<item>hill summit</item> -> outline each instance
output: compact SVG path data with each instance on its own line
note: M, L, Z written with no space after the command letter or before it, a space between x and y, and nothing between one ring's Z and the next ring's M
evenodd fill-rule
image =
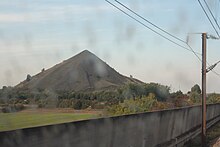
M35 90L46 89L56 91L73 91L77 92L81 91L85 92L90 91L96 91L108 89L114 89L120 86L124 85L128 83L142 83L142 82L132 78L129 78L120 74L100 59L95 55L87 50L85 50L73 57L66 60L61 63L56 65L51 68L44 70L38 74L32 77L29 76L26 80L14 87L18 88L31 90Z

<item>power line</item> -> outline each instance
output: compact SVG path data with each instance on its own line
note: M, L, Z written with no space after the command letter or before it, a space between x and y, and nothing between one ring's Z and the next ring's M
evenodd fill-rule
M214 26L214 25L208 15L200 1L201 0L198 0L199 3L201 7L208 19L212 26L219 38L220 38L220 36L217 30ZM218 26L219 30L220 28L215 18L214 17L214 16L209 7L206 1L204 0L205 3L207 7L213 18ZM220 74L218 73L213 70L210 71L212 72L220 78ZM211 66L207 61L206 63L210 66ZM220 3L220 0L219 1Z
M220 38L216 38L216 37L212 35L208 35L209 37L209 38L214 39L218 39ZM213 72L213 70L210 71L212 72L218 76L220 77L220 74L216 72ZM206 64L210 67L213 66L208 62L206 60ZM202 60L198 57L196 53L193 54L198 58L198 61L199 59L202 63ZM192 47L187 44L189 47L189 49L190 47L192 51L194 51ZM201 33L188 33L191 34L203 34ZM218 64L220 61L218 62L216 63ZM219 1L220 1L220 0L219 0Z
M151 22L139 14L128 7L117 0L115 0L116 2L131 12L142 19L155 27L165 33L178 40L181 42L186 43L185 41L181 39L166 31L155 24Z
M210 71L220 78L220 74L218 73L213 69L211 70ZM209 67L213 66L214 65L210 65L207 61L207 63ZM220 61L219 61L215 64L218 64Z
M180 41L181 42L182 42L188 46L193 53L197 57L199 61L202 61L197 54L199 53L196 53L190 45L185 41L175 36L161 28L155 24L151 22L139 14L128 7L122 3L117 0L115 0L116 2L131 12L140 18L149 23L158 29L172 37Z
M216 19L218 23L219 21L219 16L220 4L220 0L218 0L218 3L216 5L217 9L216 10Z
M187 44L188 46L196 57L197 57L200 62L202 62L202 60L196 53L191 46Z
M187 48L179 44L165 36L151 28L136 18L132 16L114 4L107 0L104 1L108 2L111 5L116 8L123 13L137 22L147 28L155 33L160 36L176 45L191 52L193 52L193 54L197 57L200 62L202 62L201 58L197 55L199 54L200 56L201 54L194 51L193 49L188 43L177 37L164 30L156 25L149 21L148 20L137 13L129 8L118 1L116 0L115 1L133 13L139 17L152 25L165 33L174 38L186 44L189 48ZM211 70L213 73L220 77L220 74L219 74L216 72L212 70ZM207 61L206 63L210 66L210 65Z
M137 22L147 28L155 33L160 36L174 44L178 46L191 52L192 52L192 50L179 44L165 36L151 28L136 18L132 16L120 8L114 4L107 0L104 0L107 2L111 5L116 8L123 13ZM197 53L195 54L199 54L201 53Z
M208 15L205 9L201 3L200 0L198 0L199 3L201 7L209 21L215 31L219 38L220 38L220 36L214 25Z
M206 69L207 73L215 68L219 62L216 63L210 66Z
M211 72L220 78L220 74L218 73L213 69L209 71L211 71ZM212 65L210 63L206 61L207 64L210 68ZM218 63L218 62L217 61L217 63Z
M176 39L180 41L181 42L185 43L190 49L193 53L198 59L198 60L202 62L202 61L198 55L197 56L198 52L197 54L190 45L185 41L177 37L161 28L155 24L151 22L136 12L126 6L122 3L117 0L115 0L116 2L128 10L133 13L137 16L144 20L145 21L149 23L163 32Z
M217 0L216 5L215 3L216 7L216 10L215 17L218 23L218 18L219 14L218 16L219 8L220 0Z
M216 24L220 31L220 27L218 23L211 10L207 2L205 1L207 0L202 0L206 3L205 4L209 11Z

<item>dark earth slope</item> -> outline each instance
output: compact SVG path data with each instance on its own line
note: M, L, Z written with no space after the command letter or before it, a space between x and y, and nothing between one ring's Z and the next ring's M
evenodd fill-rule
M130 83L142 83L142 82L133 78L129 78L120 74L92 53L87 50L84 51L69 59L64 61L61 63L32 77L30 80L26 80L15 86L15 88L33 90L46 89L56 91L97 91L106 89L110 89Z

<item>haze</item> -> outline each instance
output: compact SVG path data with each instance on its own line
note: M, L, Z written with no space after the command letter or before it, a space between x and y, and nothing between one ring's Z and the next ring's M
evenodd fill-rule
M84 0L76 1L64 0L60 1L56 0L19 0L0 1L0 86L13 86L24 80L27 74L34 75L40 72L43 68L47 69L54 65L67 59L86 49L94 53L103 60L122 74L129 76L130 75L145 82L156 82L170 86L172 91L180 90L187 92L196 83L201 84L201 63L192 53L177 46L171 43L127 17L122 13L103 0ZM159 26L182 39L186 39L188 33L205 32L216 35L213 29L199 6L197 1L185 0L165 0L151 0L145 1L139 0L135 1L129 0L120 0L125 4ZM212 40L208 40L208 62L212 64L220 60L219 41ZM220 78L211 72L207 76L207 92L219 92ZM196 52L201 52L201 35L190 35L189 42ZM219 9L216 0L209 0L209 4L217 18L219 13ZM215 68L216 73L220 73L220 65Z

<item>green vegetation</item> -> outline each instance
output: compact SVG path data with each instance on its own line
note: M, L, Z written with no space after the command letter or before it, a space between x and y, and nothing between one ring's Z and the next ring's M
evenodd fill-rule
M165 104L157 101L155 95L150 93L149 96L145 96L141 98L130 99L124 100L125 101L116 105L110 107L109 106L107 110L110 115L114 115L131 114L143 112L159 109L163 109L166 108Z
M88 108L95 109L107 109L107 112L114 115L134 113L163 109L180 107L189 106L201 103L201 90L198 84L195 84L187 94L183 94L180 90L172 93L170 93L170 87L156 83L140 84L133 84L131 83L118 88L114 90L107 90L91 92L60 91L53 92L47 89L38 89L35 91L28 91L28 89L23 89L8 87L3 87L0 91L0 112L1 110L1 106L10 106L10 107L18 105L22 108L22 105L27 105L31 104L38 105L39 108L73 108L79 110ZM209 94L207 99L207 103L216 103L220 102L220 94L214 94ZM20 110L16 109L6 108L6 110ZM153 103L153 105L149 104Z
M197 84L196 84L191 88L191 92L195 92L196 93L201 94L201 89L199 85Z
M190 92L185 94L179 90L170 94L170 87L155 83L150 83L148 84L130 84L126 85L114 90L110 91L82 92L66 91L62 91L52 92L46 89L39 89L33 92L23 89L15 89L11 87L3 87L0 91L0 111L5 113L0 113L0 130L5 130L42 125L66 122L71 121L82 119L87 119L98 115L86 114L58 113L26 113L22 112L16 113L8 113L11 112L16 112L25 109L29 105L34 105L40 108L71 108L76 110L87 109L98 109L105 110L106 114L110 116L145 112L148 111L157 110L180 107L189 106L196 104L200 104L201 94L201 89L197 84L192 87ZM220 103L220 94L208 94L207 103Z
M193 102L191 101L191 97L186 94L183 94L179 89L179 91L171 93L171 95L169 101L170 103L174 105L174 107L181 107L193 105Z
M26 108L23 106L25 105L21 104L17 103L19 104L8 104L2 105L2 110L0 110L4 113L17 112L22 110Z
M190 92L187 93L189 94L183 94L180 90L172 93L169 93L169 87L152 83L147 85L146 84L143 88L142 86L129 85L129 92L134 95L133 96L131 100L131 98L125 99L121 102L117 103L118 104L108 106L107 110L108 114L113 115L117 115L128 114L144 112L148 111L165 109L189 106L197 104L200 104L201 100L201 90L199 86L197 84L192 87ZM219 103L220 101L220 94L214 94L209 94L207 98L207 103Z
M4 87L0 91L0 104L37 104L39 108L65 108L84 109L90 107L94 109L102 109L106 106L110 106L118 104L123 101L127 99L133 99L139 97L147 96L151 93L153 93L158 101L163 101L164 103L170 95L170 87L166 86L155 83L143 84L131 84L131 83L117 89L109 91L108 90L104 91L88 92L61 91L52 92L46 89L39 89L35 91L28 91L28 89L21 89L17 88L15 89L11 87Z
M209 94L207 99L207 103L220 103L220 94L212 93L213 94Z
M61 123L74 121L79 120L88 119L97 117L97 115L95 114L83 114L65 113L51 113L47 112L43 113L30 113L20 112L18 113L0 113L0 131L12 130L16 129L32 127L36 126L40 126L52 124L56 124Z
M200 104L201 100L201 90L198 84L197 84L192 87L190 92L189 93L190 100L195 104Z

